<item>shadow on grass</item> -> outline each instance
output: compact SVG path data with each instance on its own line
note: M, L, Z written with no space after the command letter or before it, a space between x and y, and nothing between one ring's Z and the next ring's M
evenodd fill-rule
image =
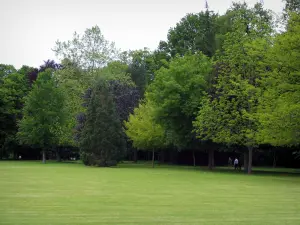
M209 170L208 167L200 166L193 167L193 166L172 165L170 164L162 164L155 162L155 166L154 169L157 168L164 169L181 170L185 170L202 171L216 173L233 174L237 174L246 175L245 170L244 172L243 168L240 170L234 170L234 168L232 167L216 167L212 169L214 170ZM264 176L299 176L300 178L300 169L284 168L258 167L254 167L252 172L251 175ZM116 167L121 168L152 168L152 163L149 161L140 161L136 163L126 161L128 162L122 162Z
M238 174L242 175L246 175L243 169L239 171L235 171L233 167L216 167L212 170L209 170L208 167L202 166L197 166L195 167L191 166L177 165L162 163L155 162L154 169L177 170L183 170L198 171L214 173L219 173L236 175ZM285 176L300 177L300 169L284 168L259 167L254 167L251 175L262 176ZM134 169L152 169L152 161L139 161L135 163L131 161L124 161L115 166L110 168L116 168L123 169L121 168ZM45 164L56 165L78 165L82 164L81 160L73 161L63 161L59 162L54 160L47 160ZM39 160L0 160L3 162L26 163L32 163L38 165L43 163Z
M294 176L292 177L299 176L300 178L300 171L299 169L283 168L271 168L265 167L267 168L254 167L251 173L251 175L264 176ZM247 175L247 174L243 169L243 168L240 170L235 170L234 168L230 167L216 167L212 170L210 170L206 167L200 167L200 170L212 172L222 173L233 174L243 174Z

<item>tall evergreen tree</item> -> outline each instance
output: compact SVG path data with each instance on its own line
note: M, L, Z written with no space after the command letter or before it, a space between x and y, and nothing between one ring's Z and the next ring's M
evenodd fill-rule
M86 165L109 166L116 165L117 163L122 157L125 151L126 144L123 129L117 113L113 99L113 95L110 93L108 85L106 81L102 79L98 79L86 97L87 109L85 116L85 122L80 134L79 143L82 160Z

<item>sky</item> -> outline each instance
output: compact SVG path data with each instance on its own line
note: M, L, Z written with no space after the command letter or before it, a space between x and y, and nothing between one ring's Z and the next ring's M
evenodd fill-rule
M204 9L206 0L97 0L0 0L0 64L10 64L18 68L24 65L37 67L42 64L44 60L51 59L57 60L52 50L57 40L64 41L70 40L74 32L83 33L85 29L93 26L98 25L107 40L115 42L116 46L123 50L132 50L147 47L153 50L157 47L160 40L166 40L169 28L174 27L178 21L188 13L197 13ZM221 14L225 12L231 5L232 0L208 0L209 8ZM281 12L283 7L281 0L264 0L264 7L270 9L277 13ZM245 0L251 5L255 4L259 0Z

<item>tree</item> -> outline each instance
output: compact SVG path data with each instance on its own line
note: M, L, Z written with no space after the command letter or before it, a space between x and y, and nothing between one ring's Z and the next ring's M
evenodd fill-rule
M183 57L177 57L170 62L168 68L162 68L157 72L154 80L147 90L146 94L146 98L158 106L155 116L157 122L162 125L166 132L166 139L167 143L174 146L179 149L184 149L192 146L194 138L192 122L195 118L194 114L198 109L199 105L199 101L208 87L207 83L211 69L211 63L209 59L201 53L193 54L188 54Z
M245 14L245 9L243 6L236 16L236 19L233 24L236 32L228 33L223 47L224 51L217 56L218 74L215 86L215 95L211 94L203 99L197 118L194 125L199 138L213 141L219 143L223 143L233 145L248 146L248 165L243 165L248 172L251 173L253 147L260 143L257 140L258 121L256 115L260 93L259 82L263 76L266 68L257 63L264 60L266 51L270 46L270 42L272 30L271 19L269 14L261 13L262 9L261 4L257 4L252 9L246 11L251 13Z
M82 160L86 165L109 166L115 165L122 157L125 151L125 144L126 144L120 120L116 111L112 94L109 92L108 85L105 80L99 79L93 86L91 90L87 94L87 110L85 114L85 123L80 133L79 142Z
M61 60L65 59L69 59L73 63L84 69L92 71L97 68L100 68L106 65L113 60L117 58L118 54L118 50L115 48L115 44L113 42L111 43L105 39L98 25L93 27L85 30L84 34L80 35L75 32L73 36L73 39L65 42L57 41L55 46L53 50L56 54Z
M268 52L267 64L270 66L263 83L265 87L262 97L260 99L260 106L258 112L260 124L259 137L262 142L276 146L296 146L300 144L300 75L299 77L300 70L299 61L300 49L298 41L300 37L300 14L292 13L288 22L287 31L277 36L272 47Z
M59 70L62 69L62 65L57 63L53 60L49 60L49 59L43 62L45 63L43 64L38 68L35 68L24 65L18 70L18 73L22 74L26 76L29 82L30 86L33 84L33 83L37 78L39 72L43 72L47 69Z
M289 16L289 13L294 12L296 13L300 13L300 1L298 0L283 0L283 1L285 4L285 6L283 14L285 19L287 20Z
M130 75L128 72L128 65L120 61L115 61L108 63L105 67L97 69L93 72L94 76L93 80L94 79L102 78L106 80L115 80L120 82L126 84L133 86L134 84L133 80L132 80Z
M18 72L17 71L12 65L0 64L0 81L1 83L3 79L8 75L12 73Z
M82 107L83 101L82 97L93 85L99 78L107 82L109 90L113 97L117 112L121 121L125 120L133 109L137 104L139 97L139 93L137 89L134 85L130 77L130 74L127 74L128 66L120 61L116 61L109 63L104 68L97 68L92 71L87 71L81 68L77 65L66 58L62 63L63 68L55 72L55 78L65 92L67 97L66 106L68 109L69 115L69 121L65 130L64 135L61 136L61 142L73 146L78 144L78 137L84 126L84 113L87 108Z
M151 54L149 50L145 48L141 50L131 51L129 54L128 71L131 76L132 81L133 81L140 91L140 92L143 96L146 87L150 81L149 76L149 72L148 61L151 56Z
M46 151L50 149L53 145L58 144L61 133L61 127L63 127L66 120L67 112L65 109L65 99L64 92L57 85L52 75L53 71L49 69L44 72L39 73L39 75L30 92L26 98L23 110L23 117L19 124L19 128L17 136L21 144L36 146L42 149L43 163L46 163Z
M165 147L166 142L165 141L165 132L162 126L155 122L155 106L149 101L139 104L139 107L135 109L133 114L130 115L128 121L124 122L126 130L125 131L126 135L132 140L134 147L139 149L146 150L152 150L152 167L154 167L154 158L155 150L159 148Z
M63 60L62 64L62 68L54 72L53 76L58 85L64 93L65 97L65 107L68 113L68 116L66 122L63 127L61 127L62 130L59 139L59 146L77 146L77 143L74 138L76 132L74 128L76 127L77 121L76 117L81 113L84 109L82 105L83 102L82 97L84 95L84 91L88 88L91 82L85 75L85 71L84 71L76 65L72 63L68 60Z
M170 52L173 57L177 54L183 56L185 53L190 52L194 53L200 51L202 51L206 56L211 57L214 55L216 48L215 36L216 34L216 21L217 15L211 11L207 10L205 12L201 12L196 14L188 14L177 23L175 27L170 29L168 33L168 47Z
M28 81L30 87L33 83L37 78L37 77L39 70L36 68L31 67L24 65L18 70L18 73L25 75Z
M24 97L28 94L29 87L26 76L23 74L17 73L17 71L13 69L10 65L3 76L2 83L0 86L0 144L0 148L2 152L0 157L4 156L8 156L9 145L16 143L15 137L17 130L17 122L21 117L21 111L24 104ZM15 153L14 149L12 149L12 152ZM8 149L5 152L4 149Z
M163 41L160 41L158 48L152 52L147 48L142 49L128 52L123 52L122 56L122 60L127 63L128 67L128 71L127 71L130 75L132 80L135 84L141 93L141 97L143 97L145 91L147 86L154 80L154 75L156 71L163 67L168 67L168 62L170 61L171 57L168 51L167 43Z
M108 80L108 87L111 94L112 94L116 109L116 111L119 117L122 124L124 120L127 120L130 113L133 113L135 107L137 106L140 99L140 94L138 89L134 86L121 82L117 80Z

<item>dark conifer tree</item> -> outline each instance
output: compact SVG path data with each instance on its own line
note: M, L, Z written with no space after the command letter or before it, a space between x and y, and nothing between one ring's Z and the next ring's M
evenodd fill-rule
M100 79L95 83L90 92L90 98L87 99L87 110L85 116L85 123L80 135L79 142L80 143L81 155L83 161L86 165L107 166L111 166L116 165L119 160L121 159L125 152L126 146L125 138L121 123L113 100L113 96L109 90L107 82Z

